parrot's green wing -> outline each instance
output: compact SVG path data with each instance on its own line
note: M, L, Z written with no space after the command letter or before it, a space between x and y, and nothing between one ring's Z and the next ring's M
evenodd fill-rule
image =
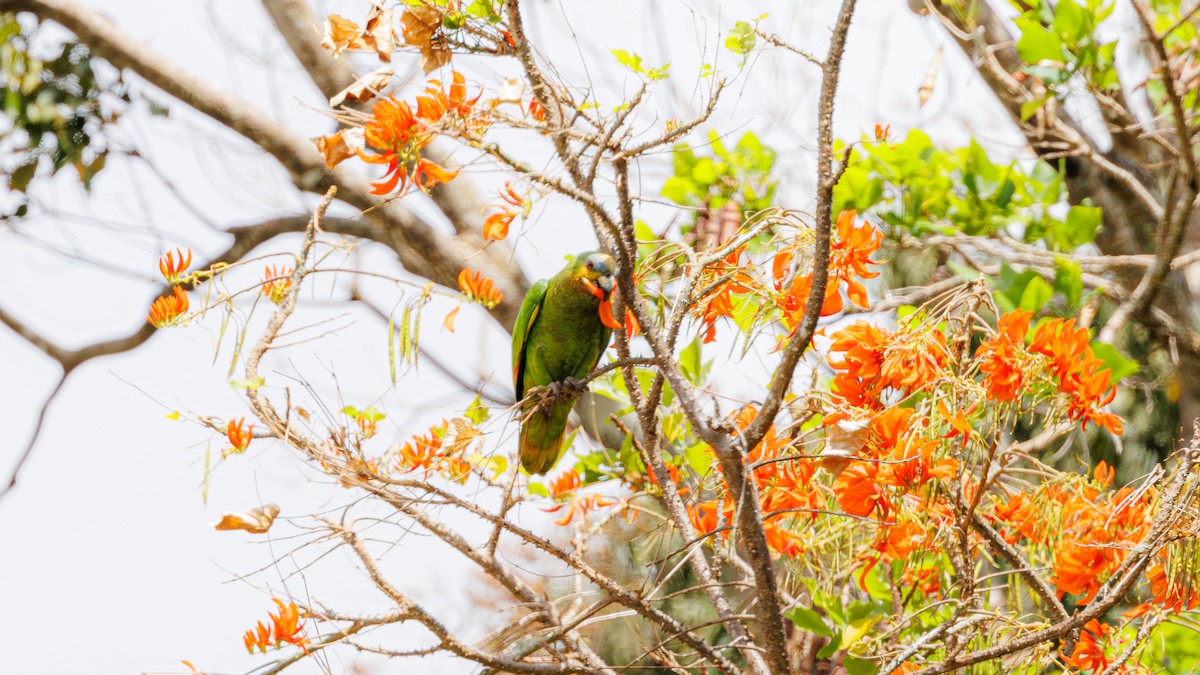
M523 300L513 330L512 354L514 386L517 400L524 398L526 387L523 382L527 341L533 326L539 315L548 285L547 279L536 282L530 289Z

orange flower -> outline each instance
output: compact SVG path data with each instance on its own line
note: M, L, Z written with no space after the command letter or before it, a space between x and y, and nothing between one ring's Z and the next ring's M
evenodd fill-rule
M565 526L571 523L576 514L585 519L590 511L615 504L616 500L593 493L579 495L578 491L582 484L581 478L577 470L571 469L561 474L550 482L549 490L551 498L560 503L547 507L542 507L542 511L551 512L561 511L564 507L568 510L554 522L560 526Z
M1200 605L1200 590L1180 581L1168 578L1165 566L1160 563L1148 568L1145 573L1150 585L1155 603L1172 612L1179 612L1193 609Z
M307 654L310 641L301 634L305 622L300 618L299 609L294 603L284 603L280 600L272 598L279 610L278 615L269 612L270 628L259 621L255 628L244 633L243 640L248 651L253 652L255 647L264 652L270 647L278 647L285 643L292 644L301 648Z
M570 469L557 477L550 482L549 490L551 498L560 501L566 499L578 489L582 484L581 478L577 470Z
M876 123L874 127L874 134L876 142L883 142L890 139L892 132L890 126L890 124L884 125Z
M502 210L491 214L485 219L482 230L485 240L503 240L507 237L510 225L518 214L516 210Z
M890 345L885 351L885 357L880 366L880 376L888 386L909 393L922 390L928 384L942 375L945 362L949 355L945 334L935 328L931 328L917 333L906 331L894 334Z
M528 216L532 207L532 203L528 198L517 193L509 182L506 182L503 189L498 192L498 196L509 206L502 204L490 204L489 206L500 210L491 214L486 218L483 227L483 232L485 239L496 240L503 240L507 235L510 224L518 214Z
M277 305L283 302L291 288L292 283L291 276L294 272L293 268L281 266L277 269L274 265L267 265L264 270L264 276L260 291Z
M790 246L779 251L773 258L772 271L772 275L773 285L776 291L781 290L784 279L788 276L795 253L794 247Z
M805 551L801 544L800 537L795 533L778 524L775 520L770 520L763 523L763 531L769 548L787 557L794 558L803 555Z
M271 644L271 629L260 621L258 621L255 629L248 630L244 633L243 640L246 648L251 654L257 648L264 653Z
M458 279L459 286L463 293L467 295L469 299L482 305L488 309L493 308L503 300L503 292L496 288L492 279L485 277L478 271L465 268L460 273Z
M188 311L189 306L188 297L181 286L176 285L172 289L171 295L161 296L152 303L147 319L149 323L159 328L175 324L180 317Z
M717 527L718 521L716 502L709 502L701 504L688 503L686 508L690 521L698 534L707 534L714 531Z
M433 426L427 435L413 435L412 439L402 447L395 463L395 467L398 471L407 472L422 469L427 474L435 468L435 464L442 452L443 442L443 435L446 428L444 424Z
M245 427L244 418L238 418L229 420L227 427L227 437L235 452L240 453L245 451L253 438L253 424Z
M429 85L425 90L425 95L416 96L417 108L417 116L432 123L440 122L447 113L453 114L458 120L468 120L474 111L474 107L481 96L482 92L473 99L468 99L466 93L466 85L464 76L456 71L452 71L452 82L448 93L444 90L441 82L434 80L429 81Z
M694 306L693 313L700 321L705 330L703 342L708 343L715 341L716 335L715 323L720 317L733 317L732 293L747 293L759 287L751 277L741 271L740 260L746 246L742 246L728 254L720 261L704 269L697 286L708 286L725 278L713 290Z
M546 112L536 98L533 98L528 105L528 112L531 117L540 122L545 120L546 116Z
M989 398L1001 402L1018 400L1025 377L1022 367L1025 357L1025 338L1033 312L1019 309L1000 316L998 336L980 345L976 352L976 358L984 357L979 369L985 374L984 384L988 391Z
M1068 417L1072 420L1082 419L1085 429L1089 420L1117 435L1123 432L1122 420L1114 414L1096 410L1112 402L1117 391L1111 380L1111 369L1102 367L1104 362L1095 355L1089 343L1087 328L1074 328L1074 320L1051 319L1039 326L1029 347L1030 351L1048 356L1058 379L1060 391L1068 396Z
M885 517L890 510L890 505L882 488L877 481L878 467L873 463L862 461L855 461L840 473L834 483L833 489L841 509L848 514L863 517L869 516L878 506Z
M1082 670L1089 670L1095 673L1103 672L1107 669L1110 661L1105 653L1100 641L1108 631L1108 627L1094 619L1085 624L1071 656L1063 658L1064 663L1074 668Z
M829 389L835 398L857 407L875 407L879 405L878 399L885 385L880 379L885 349L891 340L893 334L863 321L858 321L850 326L833 334L827 362L836 372ZM834 361L834 354L843 354L843 361Z
M180 281L180 276L190 265L192 261L192 253L190 249L186 249L186 253L181 249L177 248L174 252L169 251L159 259L159 268L161 273L168 283L176 284Z

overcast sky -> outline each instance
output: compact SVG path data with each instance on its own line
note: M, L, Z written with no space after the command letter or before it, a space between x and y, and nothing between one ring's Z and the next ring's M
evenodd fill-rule
M50 411L48 425L14 492L0 501L4 554L0 555L0 672L22 674L180 672L185 658L207 672L246 673L267 660L245 655L240 634L272 610L271 595L319 600L345 611L381 611L387 608L341 551L326 557L323 545L304 546L304 520L284 521L267 537L213 531L209 525L221 512L277 502L284 518L343 508L355 495L320 479L285 448L257 440L247 455L222 462L210 473L207 504L201 499L206 452L216 459L223 445L216 435L165 416L175 410L228 418L247 414L242 400L228 385L229 347L214 351L220 321L209 320L162 332L133 353L93 361L74 373ZM229 243L216 229L310 209L312 198L298 195L277 165L244 141L135 81L135 88L172 109L165 120L134 109L116 131L117 144L148 156L158 174L139 162L113 159L88 196L68 174L37 187L37 215L14 231L0 228L0 304L64 347L76 347L136 329L157 289L155 259L168 248L189 245L201 261ZM754 55L744 69L719 44L734 21L768 14L762 26L821 55L835 2L625 2L531 2L533 34L562 77L582 87L590 81L604 100L615 101L632 82L607 56L608 47L640 52L652 66L670 61L672 79L653 95L650 111L683 118L695 110L698 65L714 59L733 84L710 127L734 136L751 129L778 151L781 202L796 209L811 206L818 69L780 50ZM918 109L916 94L943 34L895 1L863 0L851 32L837 114L837 134L855 139L883 121L899 134L918 126L945 144L960 144L973 132L992 148L1014 153L1019 143L951 45L928 104ZM187 0L169 4L123 0L85 1L175 65L258 105L305 138L329 131L329 121L311 109L325 105L255 3L238 0ZM379 434L383 447L458 411L470 399L426 364L391 388L384 325L325 285L310 290L292 326L313 325L322 339L271 355L263 365L269 381L301 374L329 405L378 405L390 414ZM384 527L375 530L381 540L399 542L383 556L383 569L451 626L478 636L478 616L469 606L471 579L456 558L427 538ZM58 377L57 366L5 329L0 329L1 470L10 466L32 432L34 415ZM536 279L556 272L566 255L593 247L596 241L578 209L551 198L515 240L520 264ZM464 309L454 336L427 328L427 347L471 373L496 376L498 392L507 387L508 336L474 308ZM376 673L456 673L467 666L446 659L404 664L363 657L354 665ZM753 396L749 383L766 364L717 364L723 388L731 394ZM464 59L457 65L476 81L494 85L516 72L511 63ZM653 198L670 165L668 156L639 166L642 194ZM354 255L374 271L401 273L392 253L367 246ZM429 637L416 629L378 635L391 646L427 646ZM317 9L361 21L367 2L324 3ZM670 208L646 204L639 215L658 229L674 217ZM467 169L463 176L489 190L504 178L492 170ZM366 291L385 308L398 302L396 287L376 284ZM281 237L255 254L291 252L298 240ZM333 673L348 672L352 662L342 654L328 662ZM454 303L438 302L429 309L433 327ZM497 421L498 438L511 437L512 425ZM395 58L398 72L411 64L407 55ZM257 266L241 279L248 285L257 277ZM173 197L164 178L187 199ZM359 72L377 67L362 59Z

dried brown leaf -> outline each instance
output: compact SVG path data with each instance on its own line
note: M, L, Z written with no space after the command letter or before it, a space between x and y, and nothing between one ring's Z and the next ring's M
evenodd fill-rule
M943 48L939 47L930 65L918 91L919 103L919 107L923 107L932 94L939 73L943 55Z
M324 25L324 32L321 44L324 48L330 50L335 58L348 49L361 49L366 48L366 44L363 40L361 32L357 24L336 14L331 14L326 19Z
M866 444L870 431L870 426L868 421L842 420L827 429L825 448L818 463L822 467L829 471L836 476L855 458Z
M354 156L365 147L364 132L362 128L342 129L333 135L317 137L312 139L318 150L323 156L329 168L333 168L343 161ZM307 421L307 412L296 409Z
M267 504L256 508L240 512L227 512L221 515L221 519L212 525L218 531L244 530L251 533L258 534L266 533L272 525L274 520L281 510L274 504Z
M451 421L451 426L454 432L454 438L449 451L456 454L464 452L470 445L474 441L482 436L483 432L468 420L463 418L456 418Z
M449 48L443 46L433 48L422 48L420 63L425 75L427 75L447 64L451 61L452 53Z
M367 47L375 50L379 59L384 62L390 62L392 49L395 42L395 32L392 21L393 9L383 9L381 4L375 3L368 14L365 28L363 32L363 40Z
M425 4L407 7L401 16L402 30L405 44L422 48L422 51L430 47L435 35L440 30L442 19L442 12L434 7Z
M329 102L331 107L335 107L347 101L353 102L369 100L384 89L391 80L394 74L390 66L384 66L361 77L349 86L331 98Z

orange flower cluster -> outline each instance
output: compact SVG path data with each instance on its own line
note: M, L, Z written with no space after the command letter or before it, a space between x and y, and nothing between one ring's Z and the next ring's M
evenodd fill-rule
M716 321L722 317L733 317L732 294L737 293L748 293L758 289L759 285L748 275L742 271L740 263L745 247L743 246L730 253L721 260L705 269L696 285L700 287L706 287L714 283L718 284L711 292L695 305L692 311L704 328L703 343L710 343L716 340Z
M908 394L922 389L941 375L949 354L945 334L935 328L907 329L891 332L863 321L859 321L833 335L828 362L836 372L830 388L836 399L857 407L877 410L883 407L880 397L889 388ZM841 361L834 361L833 354L844 355Z
M511 183L506 182L504 188L499 193L499 198L509 206L502 204L492 204L488 206L500 209L485 218L482 230L485 240L502 240L507 237L509 228L513 220L519 215L528 215L532 207L532 203L527 197L520 195L512 188Z
M1194 609L1200 605L1200 589L1174 579L1169 579L1165 564L1159 563L1148 568L1145 574L1149 583L1154 603L1169 611L1176 613Z
M175 285L171 290L171 294L157 298L151 305L147 318L148 322L158 328L174 325L189 309L189 303L187 295L181 286Z
M1061 594L1067 593L1084 596L1076 603L1082 605L1092 601L1109 574L1118 568L1128 554L1150 531L1157 494L1154 490L1137 491L1129 487L1102 494L1096 483L1074 481L1043 484L1031 493L1019 493L995 508L995 518L1016 530L1006 538L1014 543L1024 537L1036 546L1051 546L1054 557L1052 582ZM1101 485L1112 476L1105 463L1095 469Z
M487 124L486 118L474 115L474 107L480 97L467 98L465 80L460 73L454 71L449 92L445 91L440 82L431 81L424 94L416 96L416 112L407 102L398 100L393 96L377 101L372 108L372 114L364 126L364 141L378 152L374 155L359 153L360 158L370 163L387 165L385 180L374 184L373 194L387 194L399 188L401 195L412 185L424 189L453 180L457 175L458 171L449 171L437 164L420 156L420 150L431 142L436 135L434 127L441 124L453 124L469 131Z
M300 647L307 654L310 641L301 634L305 621L300 618L299 609L294 603L283 603L280 599L272 598L278 608L278 614L268 613L270 627L259 620L254 629L246 631L243 636L244 644L251 654L256 647L263 653L270 647L280 647L285 643Z
M190 265L192 261L192 253L189 248L185 250L177 248L175 251L164 254L159 260L159 266L160 272L169 284L178 284L182 274Z
M576 469L570 469L552 480L549 487L550 496L558 503L548 507L542 507L543 512L554 513L566 508L566 512L555 521L555 525L564 526L569 525L577 514L586 522L588 513L596 509L611 506L618 502L614 499L594 493L579 494L578 490L582 485L582 478Z
M827 489L813 481L815 466L811 459L798 457L781 461L788 446L789 439L778 436L773 424L768 430L761 443L747 454L746 461L749 465L761 464L750 474L757 487L760 507L764 515L763 529L769 549L788 557L797 557L805 552L801 539L793 529L784 523L803 517L815 520L819 512L826 509ZM720 523L728 525L735 516L735 506L727 494L723 499L689 504L688 509L689 518L699 534L707 534L715 531ZM758 414L754 406L747 406L737 413L735 424L739 430L745 430Z
M935 459L934 454L941 446L938 440L924 437L913 426L915 409L891 407L875 415L871 420L868 437L863 449L862 460L852 462L837 475L833 487L840 509L849 514L862 517L870 516L877 508L882 518L887 518L894 508L895 499L920 488L933 479L950 480L958 473L958 461L951 457Z
M238 418L229 420L226 430L227 438L231 445L234 453L241 453L245 451L253 438L253 424L246 426L244 422L244 418Z
M1110 660L1105 653L1101 642L1109 630L1108 626L1094 619L1085 624L1073 651L1071 656L1062 658L1065 664L1076 669L1098 673L1104 672L1108 668Z
M492 279L485 277L479 271L463 268L458 277L459 288L471 300L489 309L493 308L503 300L503 292L498 289Z
M1058 379L1060 391L1068 396L1068 415L1071 420L1083 419L1084 428L1091 421L1117 435L1123 432L1122 420L1114 414L1096 410L1111 402L1116 394L1116 387L1111 382L1111 369L1103 367L1103 361L1095 355L1090 345L1088 331L1084 327L1075 328L1075 319L1065 320L1055 318L1044 322L1036 330L1029 347L1030 351L1048 356Z
M842 283L846 285L846 296L858 307L870 308L865 286L858 280L875 278L880 273L869 270L868 265L878 264L869 259L882 245L883 235L868 222L856 227L856 211L851 210L840 213L836 223L837 236L831 244L828 278L820 316L829 316L845 308L841 293ZM795 277L787 291L780 294L776 301L782 312L783 323L791 334L800 324L812 285L812 273ZM775 289L781 290L795 255L797 244L794 244L776 254L771 268Z
M1000 316L997 336L981 344L976 352L976 359L983 359L979 369L984 373L984 384L987 389L989 398L1003 402L1014 401L1020 398L1025 378L1024 368L1027 361L1027 353L1025 349L1026 337L1033 312L1019 309Z
M444 442L449 424L444 421L431 427L426 435L414 435L398 452L393 463L393 470L403 473L422 471L425 477L436 472L449 480L462 483L469 476L471 467L462 457L462 451L466 448L456 443L447 447Z
M281 266L277 269L274 265L267 265L264 270L264 275L261 287L262 293L274 303L278 305L285 299L292 284L291 276L294 272L293 268Z

